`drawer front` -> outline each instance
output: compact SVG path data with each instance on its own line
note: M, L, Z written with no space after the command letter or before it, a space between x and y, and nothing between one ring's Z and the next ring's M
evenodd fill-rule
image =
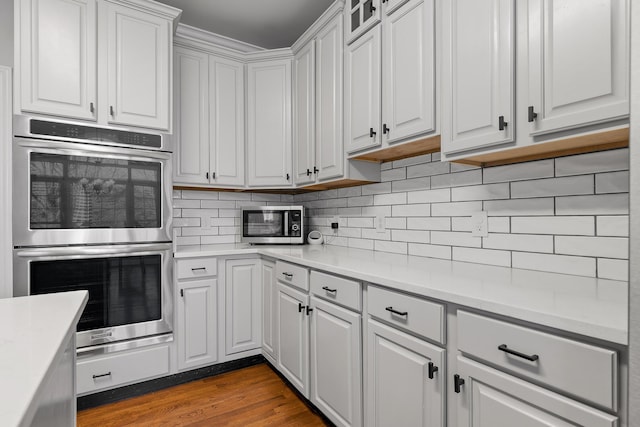
M188 279L215 276L217 273L217 258L194 258L192 259L182 259L176 260L177 279Z
M367 291L368 313L373 316L399 328L409 331L441 344L445 344L444 321L445 310L444 305L373 286L369 286Z
M76 373L77 379L77 394L83 394L100 390L169 374L169 346L164 346L119 354L115 354L103 357L84 360L78 360Z
M312 271L310 275L310 288L312 293L322 298L355 310L361 312L361 283L356 281L342 278L332 275L316 271Z
M617 385L618 371L617 352L520 326L459 310L457 318L458 330L458 347L460 351L541 383L597 404L613 411L617 411Z
M303 267L285 262L277 261L276 264L276 276L278 280L289 285L305 291L309 291L309 270Z

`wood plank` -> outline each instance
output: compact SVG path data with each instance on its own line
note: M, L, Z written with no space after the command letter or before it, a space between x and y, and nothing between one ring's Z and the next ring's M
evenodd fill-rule
M292 426L296 425L315 426L326 426L325 422L306 405L278 376L266 363L232 372L184 384L127 400L78 412L77 425L81 427L140 426L208 426L219 425L242 426Z

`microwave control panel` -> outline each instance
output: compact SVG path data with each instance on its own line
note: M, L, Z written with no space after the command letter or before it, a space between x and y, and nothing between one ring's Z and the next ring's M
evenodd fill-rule
M289 223L290 231L290 237L300 237L302 232L302 216L301 211L297 210L290 210L289 213L289 217L290 225Z

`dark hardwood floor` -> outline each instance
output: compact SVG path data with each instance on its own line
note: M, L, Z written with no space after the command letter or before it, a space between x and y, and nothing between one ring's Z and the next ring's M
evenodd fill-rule
M79 427L144 426L326 426L323 420L309 409L269 366L262 364L224 374L180 385L126 400L78 412L77 424Z

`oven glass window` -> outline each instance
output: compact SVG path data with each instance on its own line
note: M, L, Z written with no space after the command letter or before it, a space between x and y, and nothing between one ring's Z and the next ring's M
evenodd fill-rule
M157 162L134 161L117 159L38 153L31 153L30 162L30 229L74 229L97 228L161 228L161 164Z
M284 236L284 221L285 211L245 211L243 221L243 233L245 237L279 237Z
M30 264L31 286L31 294L40 294L79 290L87 290L89 294L88 303L79 321L77 332L161 319L161 255L147 255L110 258L100 258L69 260L35 261Z

